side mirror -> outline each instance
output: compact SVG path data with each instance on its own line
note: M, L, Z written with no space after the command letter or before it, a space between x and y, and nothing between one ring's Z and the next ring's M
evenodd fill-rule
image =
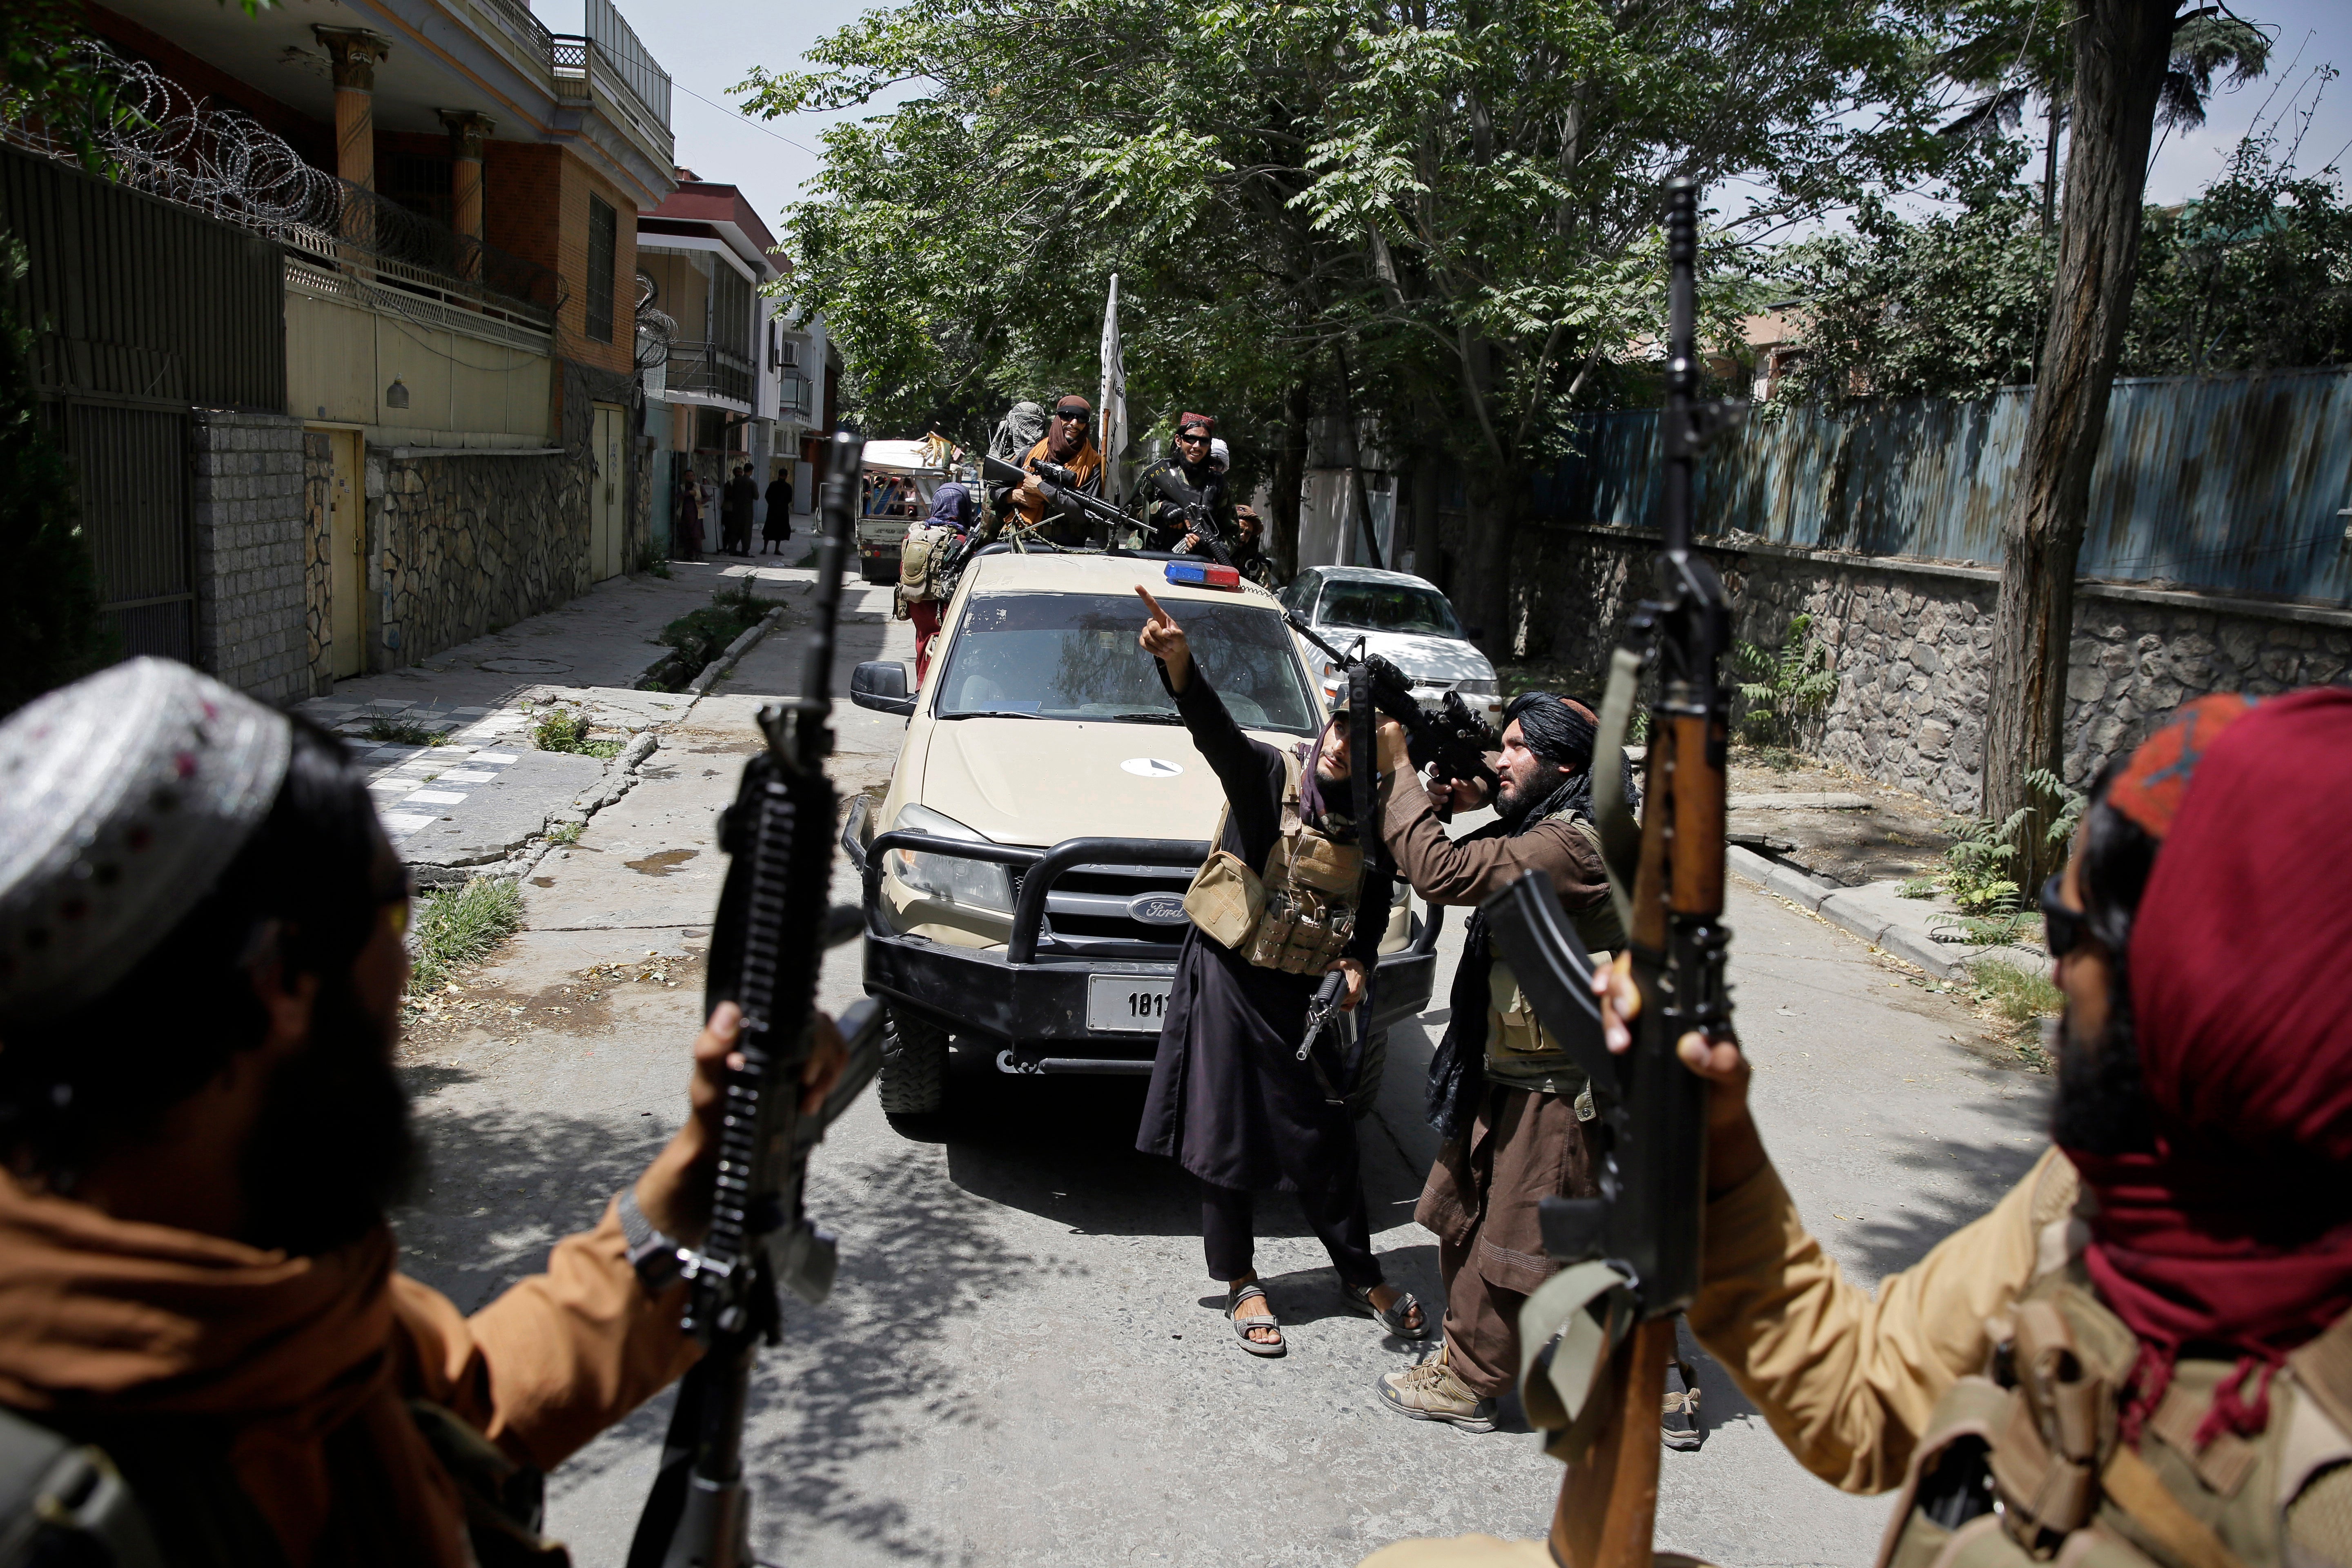
M906 665L894 661L871 661L858 664L853 671L850 694L852 701L858 707L900 716L911 716L917 700L908 691Z

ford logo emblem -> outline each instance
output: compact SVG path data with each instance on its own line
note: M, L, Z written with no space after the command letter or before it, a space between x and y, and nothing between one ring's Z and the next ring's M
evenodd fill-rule
M1150 893L1129 899L1127 908L1129 918L1140 923L1168 926L1183 924L1187 919L1181 896L1171 893Z

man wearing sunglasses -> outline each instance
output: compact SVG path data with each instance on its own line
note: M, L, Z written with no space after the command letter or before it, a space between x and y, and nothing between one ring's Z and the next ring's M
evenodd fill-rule
M1087 519L1073 507L1050 502L1034 467L1041 459L1069 470L1080 493L1098 498L1101 494L1103 458L1091 436L1092 407L1083 397L1068 394L1054 402L1044 436L1019 459L1019 466L1032 469L1032 476L1018 486L992 486L992 511L1001 521L1010 521L1034 531L1052 543L1072 547L1086 542L1091 528Z
M2050 1147L1998 1205L1868 1293L1848 1281L1801 1222L1748 1110L1749 1068L1736 1040L1685 1036L1677 1055L1711 1085L1702 1288L1687 1323L1808 1469L1851 1492L1903 1489L1880 1562L2021 1568L2052 1561L2126 1568L2272 1568L2352 1564L2352 1021L2343 956L2352 946L2352 841L2341 815L2352 790L2352 689L2198 699L2095 781L2064 869L2042 892L2047 943L2065 1009L2058 1029ZM1596 974L1609 1048L1622 1052L1640 1000L1621 963ZM1462 1543L1411 1542L1375 1555L1380 1568L1499 1562Z
M1188 411L1179 416L1173 452L1148 466L1139 477L1136 494L1144 501L1145 548L1179 552L1192 531L1182 509L1160 492L1154 481L1159 473L1171 473L1202 499L1226 542L1235 537L1234 510L1227 497L1223 466L1215 460L1214 417Z

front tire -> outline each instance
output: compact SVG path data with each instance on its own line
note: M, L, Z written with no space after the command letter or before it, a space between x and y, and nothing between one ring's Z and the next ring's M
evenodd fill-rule
M885 1114L895 1117L934 1114L943 1109L949 1058L949 1033L920 1018L902 1015L886 1005L877 1097Z
M1355 1082L1348 1095L1349 1108L1353 1118L1360 1120L1370 1114L1376 1107L1383 1081L1388 1051L1388 1035L1386 1029L1373 1033L1363 1042Z

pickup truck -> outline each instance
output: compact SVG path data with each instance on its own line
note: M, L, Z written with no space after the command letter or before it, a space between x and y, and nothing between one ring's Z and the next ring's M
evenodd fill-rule
M951 1039L1009 1074L1149 1074L1184 930L1183 892L1206 855L1223 797L1136 639L1144 615L1134 588L1145 585L1185 624L1202 662L1244 732L1277 746L1310 739L1324 722L1321 697L1272 595L1252 584L1223 590L1167 582L1170 557L1146 552L1013 553L998 545L972 557L946 611L928 687L912 692L903 663L864 663L853 673L852 700L910 721L889 789L878 807L853 806L841 842L864 879L864 984L888 1014L879 1093L886 1113L919 1116L947 1107ZM1431 996L1439 913L1418 905L1402 885L1390 913L1367 1018L1352 1026L1353 1100L1361 1114L1377 1096L1390 1026L1420 1014Z

